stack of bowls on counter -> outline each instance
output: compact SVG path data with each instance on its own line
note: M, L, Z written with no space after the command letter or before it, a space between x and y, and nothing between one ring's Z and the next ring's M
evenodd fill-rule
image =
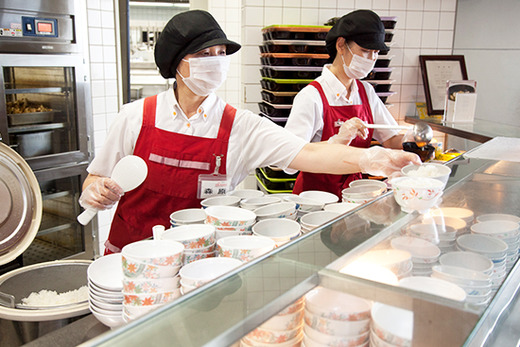
M254 210L258 208L276 203L282 202L282 198L276 196L268 195L270 196L265 196L257 197L242 199L240 203L240 207L246 209L254 211Z
M363 346L367 345L369 338L371 304L364 299L341 292L322 287L316 287L305 295L304 324L303 328L304 334L302 345L306 347L329 346Z
M432 243L417 237L399 236L391 240L391 246L395 249L406 251L411 254L413 266L412 271L412 276L428 276L432 274L432 266L437 265L439 257L441 253L440 249Z
M454 283L439 278L420 276L411 276L403 279L399 281L399 286L443 297L453 300L461 302L466 300L467 295L464 289Z
M372 319L370 333L370 345L378 347L411 347L412 343L413 329L413 312L411 311L375 302L372 307L371 314Z
M256 208L254 211L258 221L266 219L277 218L285 218L294 220L297 218L297 214L296 203L287 201L282 201L284 202L279 202L271 204Z
M487 220L479 222L477 216L477 222L470 227L471 233L476 234L489 236L501 240L507 244L506 261L506 271L509 271L517 261L519 249L520 237L519 223L511 220Z
M122 291L123 287L121 267L121 254L112 254L99 258L89 265L87 272L88 276L89 304L90 311L100 322L109 327L114 328L123 325L125 322L122 315L123 307L123 296Z
M406 228L406 233L408 236L420 238L433 244L443 251L451 251L455 249L455 242L457 235L457 231L453 227L443 224L437 224L436 221L427 219L421 223L413 224Z
M466 301L468 302L482 307L488 304L492 296L492 290L490 275L482 272L456 266L446 265L437 265L432 268L433 270L432 277L442 279L453 283L462 288L467 293Z
M492 286L492 290L497 291L506 276L506 257L508 246L504 241L489 236L476 234L466 234L457 238L456 242L458 250L477 253L485 256L493 262L494 266L491 276Z
M343 214L356 208L360 206L361 204L342 202L336 202L338 203L333 203L325 205L323 209L325 211L338 212L336 213Z
M196 224L200 224L205 222L206 216L205 212L200 208L192 208L188 209L185 209L174 212L170 215L171 228L183 225Z
M185 265L193 261L206 258L215 257L215 251L216 242L215 235L215 227L208 224L191 224L169 229L164 232L161 236L161 240L173 240L182 243L184 247L182 260L182 264Z
M328 192L324 191L310 190L309 191L305 191L300 193L299 196L301 197L313 199L318 201L326 205L334 203L338 203L339 199L335 194Z
M361 179L349 183L349 188L342 189L342 201L345 202L359 204L363 204L370 201L386 192L387 188L386 183L377 180Z
M211 258L196 260L182 267L179 272L180 277L181 293L183 295L194 289L199 287L212 280L238 267L242 264L242 261L232 258L224 258L221 257L217 258Z
M227 193L227 195L231 196L235 196L239 197L242 201L246 199L253 198L261 197L265 195L262 191L254 189L237 189L235 190Z
M358 264L368 264L381 266L390 270L396 275L398 280L399 280L405 277L411 276L413 270L412 255L407 251L396 249L377 249L375 250L370 250L359 257L354 261Z
M303 324L303 318L304 298L302 297L252 331L241 339L240 344L244 347L256 346L281 347L288 347L299 346L303 336L302 328Z
M442 207L440 208L435 208L430 210L430 216L439 216L448 217L459 218L465 221L470 226L474 219L474 212L470 209L459 207Z
M180 296L180 288L178 272L182 264L182 254L185 246L181 243L171 240L145 240L128 244L122 249L123 289L124 298L123 305L123 320L129 321L137 318L175 299Z
M269 219L265 219L258 222L252 227L253 235L261 236L271 238L275 243L275 247L278 247L288 242L293 239L297 238L301 232L301 228L299 223L293 220L284 218L273 218Z
M313 199L296 195L289 195L284 197L284 201L292 202L296 204L295 207L297 212L296 216L296 220L300 220L301 217L308 213L316 211L321 211L324 207L325 204L323 202Z
M232 236L224 237L218 240L217 241L217 250L220 257L229 257L238 259L245 262L253 259L274 249L275 247L275 241L267 237L252 235L240 235L236 236Z
M300 221L302 232L306 233L334 219L340 215L340 213L331 211L314 211L316 212L311 212L301 217Z
M456 251L456 245L455 241L458 236L467 233L467 222L460 218L441 216L422 216L422 223L431 225L438 237L436 245L440 248L442 252ZM430 235L426 237L431 237L431 233ZM416 236L420 237L422 236L418 235Z
M252 232L252 227L256 220L256 215L253 211L233 206L211 206L203 210L205 211L206 217L205 223L215 227L215 236L216 240L227 236L246 235L250 235Z

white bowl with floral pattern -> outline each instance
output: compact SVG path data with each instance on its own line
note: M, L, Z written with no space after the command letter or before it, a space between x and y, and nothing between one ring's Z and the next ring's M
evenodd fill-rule
M394 197L396 201L401 207L402 211L409 213L414 211L418 211L425 214L428 210L436 205L443 192L444 186L443 182L437 179L422 177L398 177L391 181Z
M241 235L237 236L231 236L222 238L217 241L217 247L220 257L229 257L238 259L242 261L249 261L257 257L270 251L275 248L275 241L269 238L260 236L250 235Z
M161 238L163 240L173 240L182 243L185 247L185 249L200 249L208 247L215 243L215 228L213 225L205 224L192 224L188 225L184 225L169 229L162 233Z
M370 312L371 306L369 302L361 298L341 292L332 290L324 287L319 286L308 292L305 296L305 309L320 317L342 321L362 321L370 319Z
M197 287L214 279L242 265L242 261L234 258L219 257L215 258L208 258L195 261L182 267L179 274L184 285L188 285Z

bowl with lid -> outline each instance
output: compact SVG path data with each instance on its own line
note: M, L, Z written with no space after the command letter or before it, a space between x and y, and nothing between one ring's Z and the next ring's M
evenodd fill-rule
M399 177L392 180L393 195L396 201L401 207L402 211L409 213L414 211L418 211L423 214L436 205L443 192L444 184L439 180L431 178L421 177Z

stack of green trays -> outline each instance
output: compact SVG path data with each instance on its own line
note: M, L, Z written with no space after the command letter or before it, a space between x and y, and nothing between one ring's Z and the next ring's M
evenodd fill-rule
M258 187L265 193L271 194L284 193L291 193L295 183L297 174L291 175L286 174L282 171L274 170L268 167L264 168L256 168L256 178L258 183Z

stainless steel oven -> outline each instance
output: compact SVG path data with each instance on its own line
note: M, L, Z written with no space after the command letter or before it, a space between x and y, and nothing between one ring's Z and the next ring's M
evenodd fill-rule
M82 34L87 31L84 0L25 0L2 0L0 4L0 136L3 142L19 153L28 163L39 182L43 201L43 213L41 225L35 240L23 255L23 265L64 258L93 258L92 226L83 227L75 220L81 209L77 203L90 158L91 115L89 75L86 42Z

